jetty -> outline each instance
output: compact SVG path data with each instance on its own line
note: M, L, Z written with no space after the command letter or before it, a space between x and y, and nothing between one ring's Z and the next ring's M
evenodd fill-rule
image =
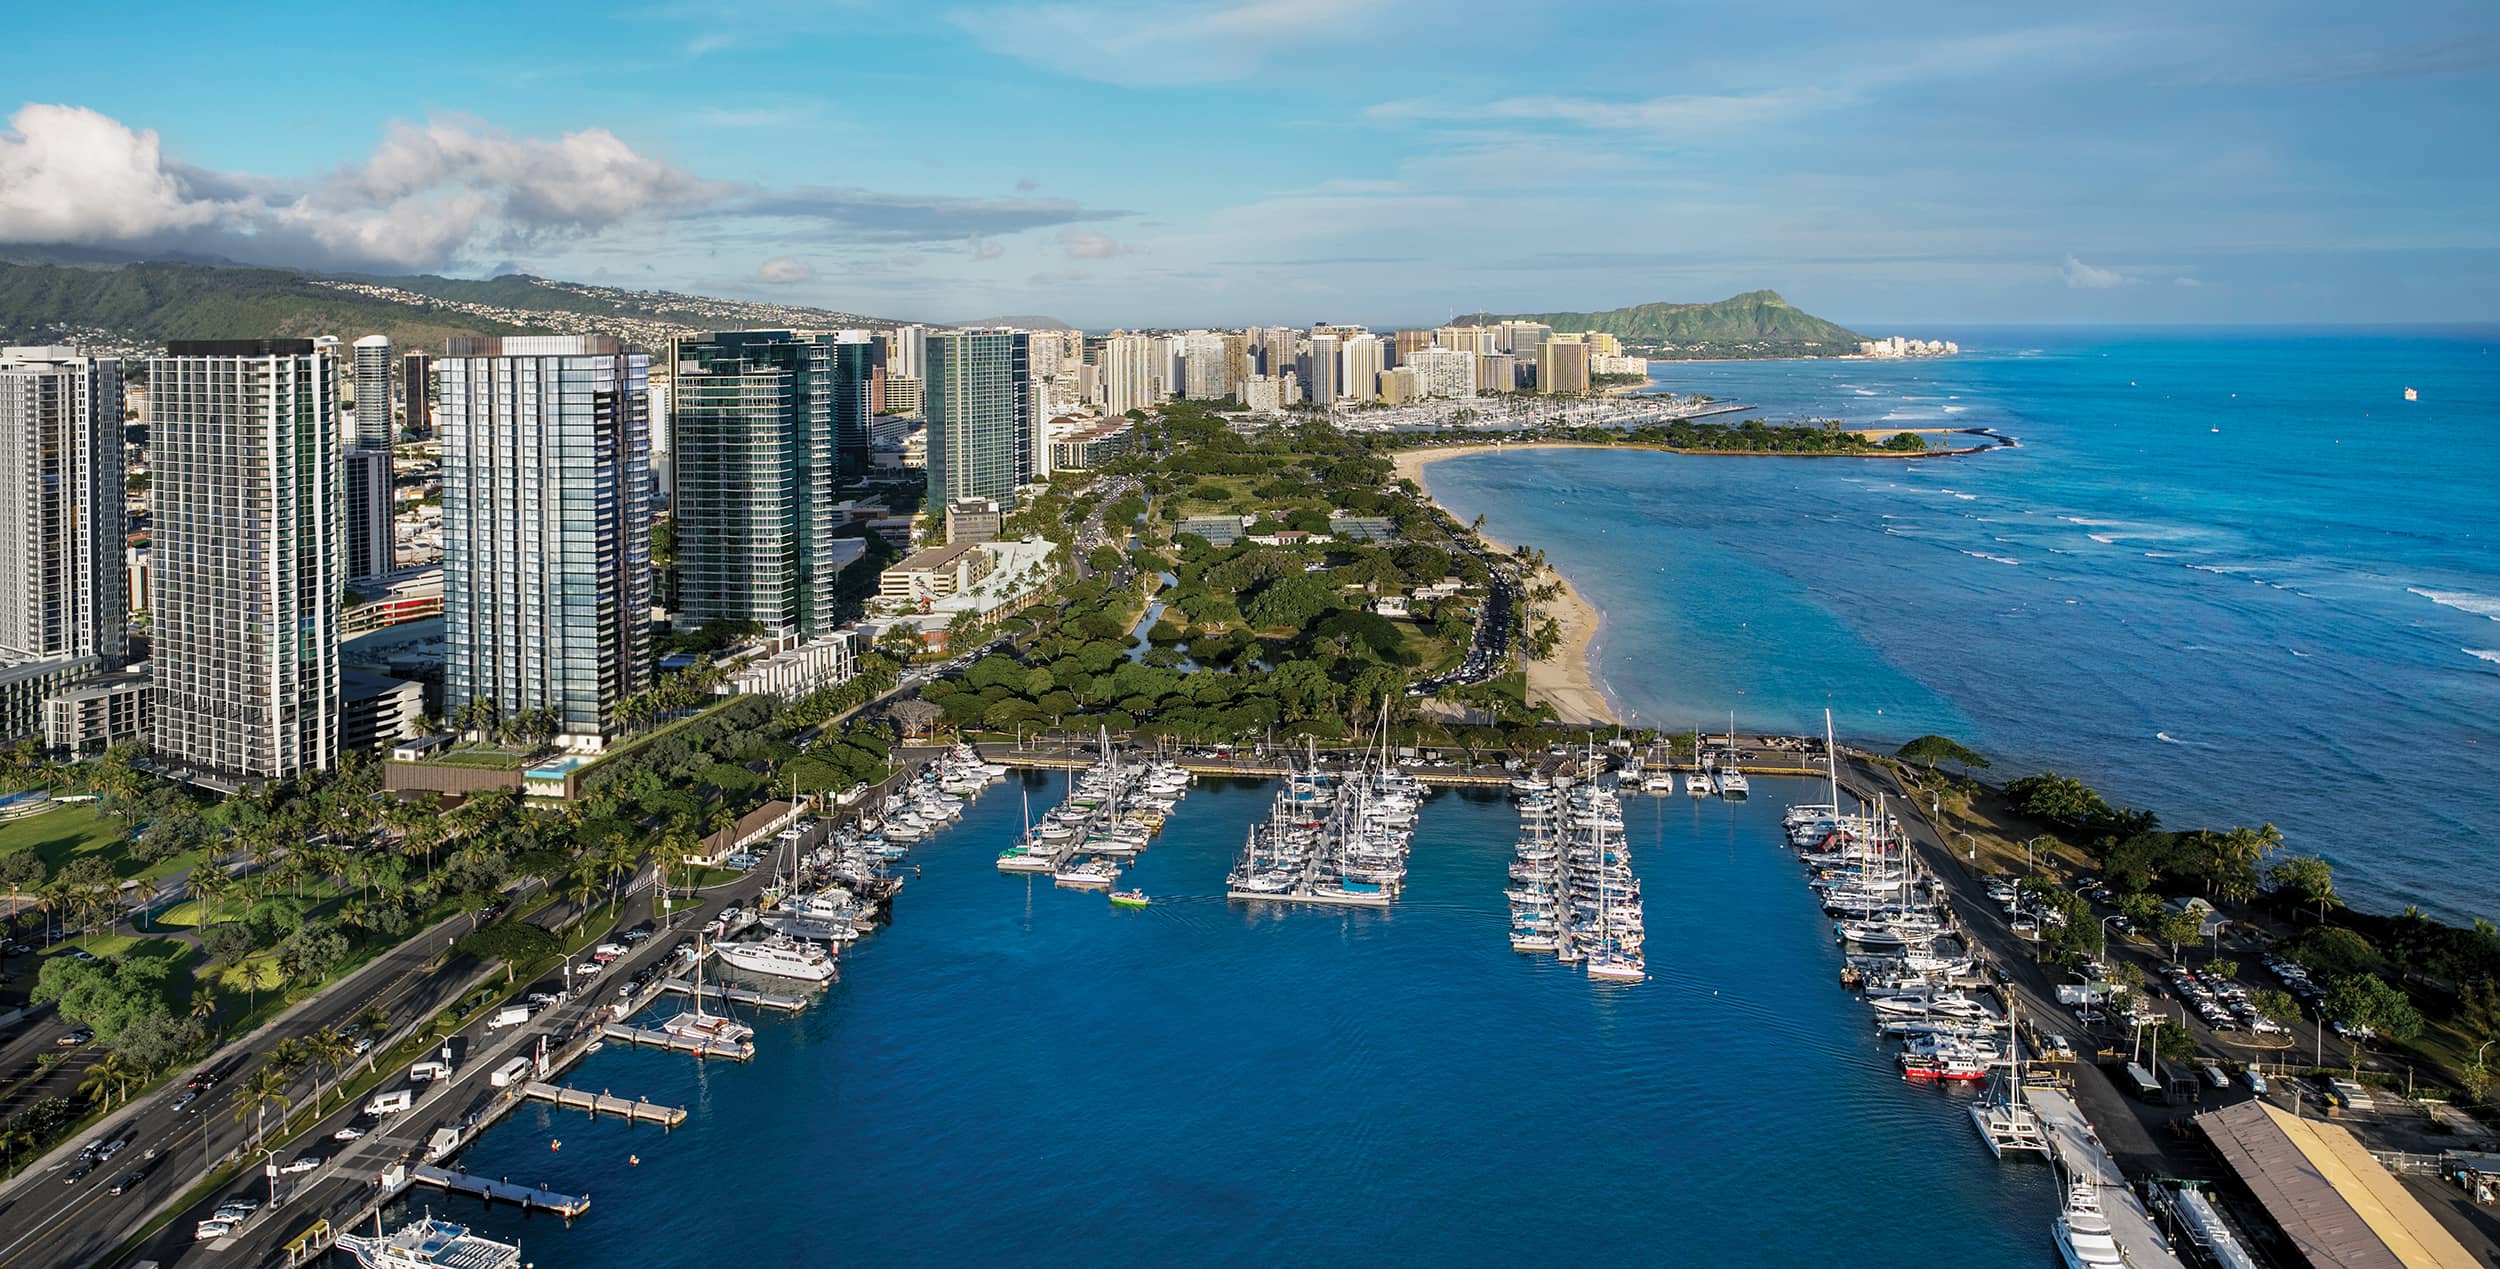
M550 1102L562 1107L584 1110L594 1115L609 1114L633 1121L657 1123L672 1129L686 1120L688 1112L680 1107L667 1107L643 1101L613 1096L603 1092L597 1094L533 1080L522 1087L523 1095L531 1099Z
M569 1220L588 1210L589 1199L472 1175L428 1164L414 1164L407 1169L407 1181L432 1185L453 1193L472 1195L488 1202L506 1202L531 1210L553 1211Z
M2103 1147L2073 1097L2061 1089L2034 1087L2026 1089L2024 1095L2047 1132L2052 1153L2070 1178L2091 1183L2102 1195L2101 1207L2128 1265L2184 1268L2125 1177L2114 1157Z
M606 1038L616 1039L640 1046L657 1047L704 1057L744 1061L751 1060L755 1051L751 1041L731 1042L706 1038L681 1036L660 1030L635 1027L621 1023L611 1022L602 1024L601 1033Z
M706 983L699 992L702 998L796 1013L807 1007L809 1001L804 997L775 995L742 988ZM684 994L695 994L695 988L688 980L670 977L661 984L662 990Z

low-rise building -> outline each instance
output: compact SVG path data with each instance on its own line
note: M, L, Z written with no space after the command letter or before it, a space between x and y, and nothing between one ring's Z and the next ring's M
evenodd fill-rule
M880 573L880 600L926 604L966 590L988 575L993 563L991 556L970 542L926 549L908 556Z
M424 685L420 682L390 678L363 670L344 668L340 672L340 743L343 752L385 750L419 730L417 725L425 711Z
M1127 451L1135 429L1135 421L1121 417L1105 420L1053 419L1051 426L1052 465L1054 470L1089 469Z
M144 663L122 672L102 675L47 697L43 703L45 748L56 753L85 754L99 752L119 742L144 736L149 718L149 675Z
M946 540L948 545L985 543L997 540L1002 520L1000 504L992 498L958 498L947 501L944 516Z
M46 729L46 700L83 684L103 668L100 657L86 656L35 660L0 666L0 741L43 736Z
M802 643L768 649L732 669L714 690L719 694L770 694L794 701L817 690L846 682L855 675L856 634L845 630Z

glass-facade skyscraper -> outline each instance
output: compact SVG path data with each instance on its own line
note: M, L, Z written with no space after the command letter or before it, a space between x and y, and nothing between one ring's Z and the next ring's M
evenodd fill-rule
M564 738L594 748L615 730L617 704L650 680L649 616L652 603L647 358L604 336L454 338L437 366L436 426L441 437L446 641L445 707L452 719L463 720L472 701L487 701L500 719L542 709L552 711Z
M151 742L156 757L207 783L240 786L334 766L339 738L338 616L343 592L342 493L336 359L307 340L170 341L166 356L150 359L148 406L152 467L152 623Z
M925 341L928 501L935 506L960 498L988 498L1012 506L1018 486L1038 471L1027 333L1021 331L986 329L930 333Z
M395 567L392 461L395 436L392 390L393 346L387 336L373 335L358 339L353 346L354 443L344 459L345 483L347 575L353 581L390 573Z
M696 334L677 341L673 368L672 447L675 464L676 614L682 623L755 621L775 635L819 636L833 630L833 509L843 480L866 470L868 389L876 349L865 337L797 336L785 330Z

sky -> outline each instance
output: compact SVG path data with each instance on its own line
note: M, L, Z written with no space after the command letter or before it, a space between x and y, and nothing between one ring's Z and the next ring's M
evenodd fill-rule
M1804 309L1866 330L2013 322L2346 323L2500 321L2500 4L2471 2L2142 4L1584 3L1346 0L703 0L299 6L117 4L108 31L77 19L15 24L0 45L0 240L190 254L329 271L540 276L806 304L917 321L1043 314L1086 326L1343 322L1432 325L1461 312L1582 310L1774 288Z

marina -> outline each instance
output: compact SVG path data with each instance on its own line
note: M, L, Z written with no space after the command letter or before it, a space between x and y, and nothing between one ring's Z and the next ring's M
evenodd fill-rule
M422 1184L457 1194L478 1198L490 1205L503 1204L534 1211L545 1211L570 1219L579 1217L590 1209L590 1198L573 1196L433 1165L420 1163L406 1166L403 1180L394 1182L389 1171L384 1172L386 1189L404 1183Z
M1708 895L1646 933L1651 982L1640 991L1553 991L1556 974L1585 979L1585 966L1510 951L1507 884L1522 826L1501 790L1445 791L1419 802L1399 903L1288 914L1287 905L1227 901L1224 884L1249 833L1272 815L1281 783L1200 779L1151 848L1121 870L1153 906L1119 912L1098 892L996 885L995 852L1026 830L1024 807L1062 804L1068 777L1054 773L968 805L962 818L914 846L909 910L846 954L834 1005L791 1013L738 1006L756 1055L734 1071L613 1043L567 1080L696 1108L659 1151L613 1116L564 1127L564 1175L597 1191L605 1211L538 1239L542 1263L629 1260L651 1241L725 1237L701 1208L727 1200L705 1161L744 1151L801 1159L878 1158L878 1167L741 1170L735 1193L742 1210L870 1208L893 1216L849 1235L856 1256L975 1260L1033 1254L1032 1221L1162 1219L1193 1259L1235 1264L1280 1254L1331 1262L1358 1254L1350 1205L1480 1193L1478 1178L1525 1153L1584 1168L1588 1216L1530 1237L1477 1203L1411 1234L1414 1259L1599 1258L1628 1239L1671 1240L1680 1264L1793 1262L1845 1244L1887 1263L1913 1254L1963 1266L2033 1265L2059 1206L2049 1168L2000 1166L1973 1140L1970 1120L1888 1062L1856 997L1829 989L1840 967L1830 923L1779 860L1785 807L1806 785L1756 780L1749 802L1620 799L1624 862L1646 894ZM1745 1138L1749 1158L1791 1149L1843 1150L1876 1175L1921 1177L1923 1201L1763 1222L1725 1220L1758 1194L1715 1142ZM981 1124L982 1152L1058 1152L1071 1174L1007 1193L959 1169L962 1124ZM469 1146L461 1167L517 1177L545 1168L550 1133L513 1118ZM1273 1191L1214 1200L1175 1197L1174 1180L1213 1169L1276 1178ZM1804 1096L1734 1098L1704 1067L1786 1070ZM730 1254L770 1254L796 1227L770 1216L726 1235ZM1138 1081L1126 1068L1192 1070L1185 1085L1226 1089L1213 1103L1168 1081ZM1452 1142L1442 1110L1460 1101L1485 1108L1485 1120ZM1593 1128L1573 1110L1603 1086L1616 1101ZM1498 1104L1479 1096L1486 1070L1515 1073ZM1335 1087L1326 1107L1300 1094L1315 1073ZM1280 1050L1322 1055L1308 1070L1277 1066ZM1032 1072L1069 1071L1037 1099ZM1050 1017L1049 1028L999 1027L1009 1017ZM1467 1025L1485 1007L1517 1026ZM1258 1232L1290 1211L1282 1244ZM1079 1264L1072 1246L1038 1258ZM1085 1055L1117 1051L1119 1071Z
M561 1107L583 1110L595 1115L604 1114L641 1122L657 1123L672 1128L684 1122L688 1112L682 1107L668 1107L602 1093L593 1093L537 1081L529 1081L521 1086L522 1095L532 1099L549 1102Z

